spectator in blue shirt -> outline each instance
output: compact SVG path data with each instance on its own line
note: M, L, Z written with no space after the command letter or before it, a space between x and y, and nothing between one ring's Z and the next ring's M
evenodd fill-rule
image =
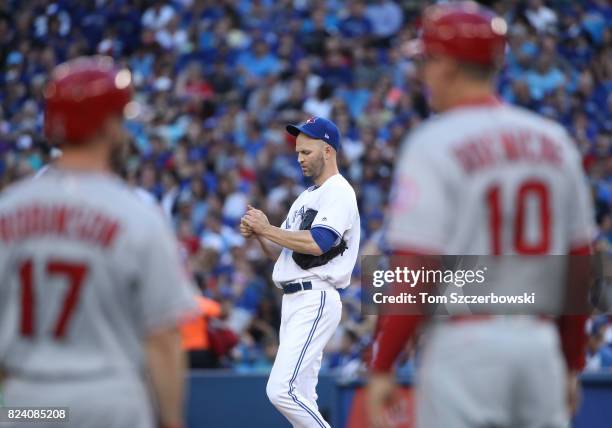
M270 52L270 48L265 40L260 39L253 42L252 48L248 50L239 56L237 64L242 74L245 79L245 83L249 86L256 83L261 79L269 75L280 71L280 63L277 57Z
M359 0L349 2L348 9L349 7L349 13L347 17L340 22L340 31L343 36L350 39L355 38L365 38L371 35L373 30L372 24L365 14L365 6L364 1Z
M543 55L538 59L536 69L526 73L526 80L531 92L532 97L539 101L541 99L546 95L566 83L566 77L560 69L553 64L553 58L547 55Z
M366 8L366 16L370 21L372 25L372 31L375 37L382 39L385 39L394 35L401 30L403 22L403 12L399 5L395 1L389 0L376 0Z
M587 362L585 370L608 370L612 369L612 347L605 342L606 329L608 328L608 320L606 314L592 318L589 322L589 336L587 348Z

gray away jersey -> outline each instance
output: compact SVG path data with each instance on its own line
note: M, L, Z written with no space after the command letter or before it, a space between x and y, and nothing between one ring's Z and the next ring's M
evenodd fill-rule
M291 250L284 248L274 267L273 280L277 285L284 283L306 278L315 277L328 282L336 288L346 288L350 282L350 278L358 256L360 239L360 219L354 190L345 178L339 173L327 179L320 187L312 187L304 191L291 206L288 215L281 228L294 231L300 230L300 226L303 214L309 209L314 209L318 212L310 228L319 227L328 228L346 241L348 247L344 253L334 258L324 265L305 270L298 266L293 259Z
M0 365L12 373L35 378L52 378L103 376L129 372L140 373L143 366L143 341L150 333L173 325L195 309L194 290L181 264L176 240L159 210L144 203L121 181L107 174L50 170L35 180L25 180L10 187L0 197Z
M594 237L595 226L590 191L582 169L580 154L571 139L560 125L522 109L505 105L493 106L469 106L452 110L426 122L408 137L398 158L387 236L387 240L396 251L453 255L513 255L488 266L486 288L480 288L484 294L490 292L490 284L496 284L496 290L516 295L532 291L535 284L541 296L552 296L548 299L539 298L535 307L548 314L562 304L551 297L563 298L560 288L565 279L565 259L561 257L533 257L567 254L573 249L589 245Z

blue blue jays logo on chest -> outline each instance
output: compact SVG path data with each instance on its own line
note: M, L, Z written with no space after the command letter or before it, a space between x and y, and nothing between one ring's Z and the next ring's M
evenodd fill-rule
M305 206L303 206L298 210L294 211L292 216L288 216L286 222L286 229L290 229L295 222L297 221L301 222L305 212Z

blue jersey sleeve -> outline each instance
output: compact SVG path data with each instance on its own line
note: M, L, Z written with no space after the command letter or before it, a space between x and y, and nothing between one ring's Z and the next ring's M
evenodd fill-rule
M323 227L313 227L310 231L312 236L314 240L318 245L322 252L325 253L330 250L339 239L340 238L335 232L330 229Z

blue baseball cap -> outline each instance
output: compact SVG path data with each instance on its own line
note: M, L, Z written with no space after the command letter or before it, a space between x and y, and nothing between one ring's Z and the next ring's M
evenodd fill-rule
M338 129L334 123L324 118L314 116L297 125L288 125L286 129L288 133L296 137L301 133L315 139L319 139L325 142L331 146L338 152L340 148L340 134Z

